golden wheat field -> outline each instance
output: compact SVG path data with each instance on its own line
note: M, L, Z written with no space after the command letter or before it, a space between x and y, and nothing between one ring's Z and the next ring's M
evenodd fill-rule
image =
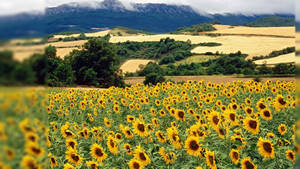
M142 65L142 67L146 65L150 62L154 60L135 59L131 59L126 61L125 61L120 68L124 74L125 73L127 72L129 73L133 73L137 71L138 69L139 71L141 67Z
M133 41L137 42L154 41L158 41L163 38L169 37L178 41L185 41L190 40L194 44L206 42L214 42L221 43L221 46L211 47L206 47L202 46L194 48L192 51L194 53L198 53L199 54L207 52L214 52L212 53L218 52L226 54L230 53L234 53L240 51L249 55L246 59L250 59L255 56L266 55L270 53L275 50L280 50L289 47L295 46L295 38L282 38L272 37L250 36L251 37L243 36L220 36L216 37L202 36L182 35L163 34L158 35L143 35L126 37L126 36L117 37L115 36L111 38L110 42L116 43L119 42Z
M281 63L296 63L297 57L296 59L295 53L291 53L289 54L281 55L273 58L263 59L254 61L254 63L260 65L264 64L269 65L273 65Z
M239 26L221 25L212 25L218 30L209 32L210 33L219 33L224 35L228 34L247 35L259 35L270 36L274 36L291 37L291 38L295 37L295 28L293 27L255 27Z
M207 52L218 52L226 54L235 52L240 51L249 55L246 59L250 59L255 56L267 55L271 52L275 50L280 50L289 47L295 46L295 39L293 38L267 37L269 36L254 36L230 35L213 37L209 36L201 35L197 36L187 35L163 34L151 35L135 34L125 35L127 36L111 36L110 42L114 43L130 41L140 42L151 41L160 41L160 39L169 37L174 39L178 41L186 41L190 40L194 44L206 42L214 42L221 43L221 46L209 47L205 47L203 46L194 48L192 51L193 53L200 54ZM86 40L78 40L80 41L58 42L51 42L46 44L40 45L36 45L24 46L16 45L16 42L13 41L4 46L0 47L0 51L5 49L13 51L16 59L21 61L29 57L35 53L42 53L44 48L49 45L57 47L58 56L63 57L69 54L73 49L77 49L88 41ZM228 33L241 34L249 34L280 35L288 36L292 35L292 29L287 27L272 28L258 28L242 27L242 26L231 28L227 25L215 25L219 31L224 31L222 32L232 31ZM86 33L87 36L103 36L114 30L108 30L92 33ZM64 35L55 35L56 39L59 36L66 36ZM75 36L74 34L69 36Z

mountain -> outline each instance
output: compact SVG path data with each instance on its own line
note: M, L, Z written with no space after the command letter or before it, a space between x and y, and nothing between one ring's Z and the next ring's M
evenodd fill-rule
M190 6L180 5L156 4L148 3L150 4L132 4L132 9L128 9L119 0L105 0L101 2L98 1L86 3L71 3L62 5L55 7L47 8L43 14L20 14L12 16L0 17L0 37L1 39L18 37L39 36L60 32L68 32L72 31L81 32L89 32L93 30L92 28L102 28L107 27L112 28L118 26L123 26L135 29L142 30L153 33L163 33L175 31L177 28L182 27L209 22L217 21L223 24L227 24L242 25L264 17L272 16L274 15L251 15L251 16L240 14L200 14L194 10ZM295 17L292 15L277 15L275 16L288 17Z
M275 16L271 16L269 17L261 18L255 21L245 24L246 26L259 27L270 27L287 26L294 26L295 24L295 18L291 17L285 17Z

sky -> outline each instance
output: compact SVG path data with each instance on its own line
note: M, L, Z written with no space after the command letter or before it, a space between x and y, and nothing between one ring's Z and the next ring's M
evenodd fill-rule
M287 14L295 13L295 0L120 0L126 7L130 8L130 3L157 3L176 4L181 5L179 4L189 5L193 7L197 11L201 13L232 13L255 14L262 14L285 13L289 13ZM52 7L67 3L74 2L89 3L96 0L0 0L0 15L9 15L18 13L23 12L31 12L29 11L42 12L47 7ZM300 15L300 11L298 9L296 13Z

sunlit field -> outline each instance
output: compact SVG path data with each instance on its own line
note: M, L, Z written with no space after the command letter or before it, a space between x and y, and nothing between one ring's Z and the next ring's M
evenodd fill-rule
M106 90L77 90L73 89L65 90L55 89L48 95L49 103L47 107L49 127L49 155L51 168L132 168L136 169L143 168L240 168L244 169L269 168L293 168L295 157L295 134L296 127L295 122L296 118L295 109L295 81L286 82L282 81L258 83L253 81L244 82L236 81L231 83L221 84L189 81L183 84L163 83L152 87L139 84L124 89L113 87ZM43 157L34 153L30 156Z

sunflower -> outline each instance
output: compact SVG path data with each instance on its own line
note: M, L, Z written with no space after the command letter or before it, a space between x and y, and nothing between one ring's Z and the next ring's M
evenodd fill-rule
M141 121L140 120L136 120L133 125L133 128L135 129L133 129L135 133L139 135L139 136L144 138L149 135L147 134L149 133L147 133L145 124Z
M278 130L279 132L282 136L286 133L287 129L286 125L285 124L281 124L278 126Z
M74 135L73 133L70 129L69 131L69 123L67 123L61 127L61 132L64 138L74 138L75 137L75 133Z
M67 139L66 142L67 149L71 149L76 150L77 142L75 139Z
M127 115L127 122L131 123L135 121L135 117L131 116L132 115Z
M86 161L86 165L92 169L98 169L99 166L97 162L95 161Z
M158 119L157 118L153 118L152 121L152 122L154 125L154 126L158 128L159 126Z
M165 116L166 114L166 113L162 108L159 112L160 116Z
M185 119L185 111L180 109L177 109L175 113L175 117L177 120L184 121Z
M124 127L124 129L122 131L126 138L133 138L134 136L132 132L128 126Z
M16 156L15 151L12 149L8 147L4 147L4 149L6 156L7 159L10 160L14 159Z
M110 127L111 125L111 123L105 116L104 121L105 126Z
M82 157L80 157L79 153L78 155L76 151L70 149L66 151L66 157L65 157L68 161L69 162L75 164L75 166L79 166L82 162L83 161Z
M199 146L202 146L198 143L199 139L196 137L194 136L190 136L186 139L185 144L185 148L188 154L190 155L197 156L201 156L200 149L201 151L201 147Z
M50 159L50 164L51 168L53 168L57 166L58 166L58 164L55 156L51 156Z
M166 138L160 130L158 130L155 134L157 137L159 142L163 143L166 142Z
M23 156L21 163L21 166L25 169L41 169L41 165L39 165L34 157L28 155L24 155L26 156Z
M128 155L132 155L132 149L130 144L126 143L126 145L125 143L123 147L126 151L127 156Z
M241 163L242 165L241 169L257 169L257 166L253 163L249 157L242 159Z
M288 105L288 102L285 100L284 99L282 95L277 95L275 99L275 108L277 111L281 111L280 110Z
M90 153L93 158L100 162L101 162L106 159L107 156L105 152L104 152L102 147L96 143L95 143L91 146L90 151Z
M145 152L141 147L142 146L137 146L137 147L134 151L134 158L141 162L143 166L144 166L148 165L151 161L147 154Z
M115 113L118 113L116 114L120 113L120 109L118 105L114 105L113 109Z
M122 137L121 133L117 133L116 132L115 137L117 140L121 140L122 138Z
M42 156L44 154L44 150L37 144L30 142L26 144L25 148L27 153L34 156L38 158Z
M272 118L272 114L270 110L271 109L265 108L267 109L261 110L260 115L263 119L267 120L271 120Z
M224 139L228 131L228 129L220 126L217 130L217 132L220 138L223 139Z
M248 118L244 119L244 128L249 132L253 134L257 134L259 131L259 121L256 119L250 118L252 117L246 117Z
M167 129L168 137L169 140L173 146L177 149L181 148L181 144L182 144L180 141L179 134L178 136L178 131L176 127L171 127Z
M238 120L237 119L236 112L234 111L229 111L231 110L227 111L226 110L225 115L226 119L229 121L231 126L234 126L239 124Z
M214 152L208 151L206 151L206 163L209 168L213 169L217 169L216 163L215 159Z
M294 163L295 161L295 152L291 150L286 150L285 153L286 154L286 158L290 160Z
M264 139L260 137L258 142L257 143L258 150L261 156L268 158L274 158L275 154L274 156L274 148L271 142L272 141L270 141L266 139Z
M140 161L133 158L133 159L130 160L128 164L130 169L142 169L145 167L142 165L142 161L141 163Z
M72 164L67 163L65 164L63 169L74 169L76 168L71 165Z
M253 115L253 109L250 107L245 107L244 110L246 113L246 114L250 116Z
M114 137L110 135L109 134L107 141L107 145L109 149L110 152L115 155L118 153L118 149L117 144Z
M267 136L269 139L273 139L275 137L274 133L269 132L268 134L267 132Z
M263 100L261 100L257 102L256 107L259 111L263 110L263 109L267 108Z
M162 105L161 104L160 100L156 99L155 101L155 105L158 106Z
M239 161L240 157L240 154L238 150L237 149L233 149L229 152L231 153L229 154L231 159L233 162L234 163L237 165Z
M219 113L215 111L214 111L212 112L211 112L208 118L208 120L210 123L213 129L216 129L214 130L218 129L218 128L220 121Z

